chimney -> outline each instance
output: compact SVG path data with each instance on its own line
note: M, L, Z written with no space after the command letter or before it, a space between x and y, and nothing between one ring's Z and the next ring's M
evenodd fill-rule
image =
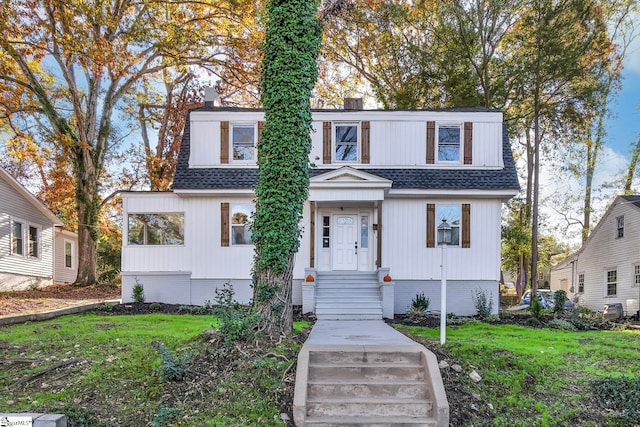
M344 107L343 105L344 110L362 110L363 108L363 99L361 98L345 98L344 101Z
M204 105L207 107L213 107L218 100L219 102L219 96L217 91L216 88L207 86L204 89Z

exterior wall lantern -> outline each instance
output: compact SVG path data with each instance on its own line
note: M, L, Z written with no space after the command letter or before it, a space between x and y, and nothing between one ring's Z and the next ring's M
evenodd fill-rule
M437 236L438 244L441 248L441 307L440 330L440 341L441 345L444 345L446 338L446 318L447 314L446 307L446 249L447 245L451 244L452 238L451 227L443 217L441 224L437 228Z

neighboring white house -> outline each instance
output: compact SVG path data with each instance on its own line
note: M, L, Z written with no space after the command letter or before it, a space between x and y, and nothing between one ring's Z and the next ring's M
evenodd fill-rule
M77 266L77 234L62 230L62 222L33 195L28 191L7 172L0 167L0 291L16 290L47 286L55 282L74 282ZM70 247L71 267L67 272L65 265L69 262L65 252L65 247Z
M595 311L602 311L605 304L621 303L626 315L636 314L640 297L640 195L631 195L617 197L581 248L575 253L566 258L551 270L551 289L564 289L572 300Z
M431 309L439 309L441 250L436 243L436 229L443 219L452 227L453 241L447 248L448 311L464 315L476 314L472 296L477 289L489 292L497 312L500 272L501 204L518 193L519 183L501 111L467 108L424 111L340 110L313 110L313 123L309 198L305 204L300 247L295 260L293 303L313 312L318 297L314 283L333 274L348 289L347 279L360 275L380 282L380 293L385 317L405 312L419 291L431 298ZM263 110L205 106L190 111L182 141L172 192L132 192L123 194L122 300L130 301L133 284L142 283L147 300L183 304L202 304L215 299L215 289L230 281L240 302L251 301L251 272L254 253L249 227L257 178L257 148L264 118ZM382 282L387 273L394 281Z

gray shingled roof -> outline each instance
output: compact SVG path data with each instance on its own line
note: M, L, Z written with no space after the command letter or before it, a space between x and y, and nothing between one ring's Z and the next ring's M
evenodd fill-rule
M392 189L455 190L519 190L519 184L511 148L506 129L503 130L503 159L505 167L499 170L412 168L408 167L398 168L376 168L356 167L360 170L392 181ZM173 184L173 190L240 189L254 189L257 184L257 168L235 168L227 166L208 168L189 168L190 140L190 121L188 116L186 123ZM336 168L321 167L310 171L310 177L318 176ZM484 109L467 109L464 111L495 111ZM223 111L238 111L238 109L228 108ZM200 111L209 109L204 107L192 111Z
M640 208L640 195L625 195L627 196L622 196L626 201L630 202L636 206L636 207Z

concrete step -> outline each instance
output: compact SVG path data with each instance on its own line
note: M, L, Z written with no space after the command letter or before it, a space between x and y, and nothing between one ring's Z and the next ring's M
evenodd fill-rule
M326 397L307 400L307 416L331 416L335 417L352 416L394 416L425 417L429 416L432 410L432 405L430 401L426 400L414 400L400 399L389 397L374 397L367 399L355 397L348 398L343 396L337 397Z
M317 416L319 417L308 417L305 422L305 427L332 427L355 426L380 427L435 427L438 425L436 421L428 417L386 416L377 416L373 417L369 416L333 417Z
M384 381L377 382L373 381L365 382L359 381L350 383L346 382L332 383L309 381L307 395L310 400L314 400L323 396L328 396L348 398L355 397L393 396L399 399L404 399L408 400L417 399L424 400L428 399L428 390L426 384L422 381L408 381L400 382L396 381L392 382Z
M310 353L309 358L310 365L317 364L348 364L363 363L361 364L372 363L379 364L384 363L388 363L395 366L408 364L412 366L421 365L421 353L417 352L387 351L353 352L354 351L315 351Z
M371 308L376 309L381 309L381 303L378 301L351 301L329 300L316 301L316 312L320 309L350 309L352 308L367 309Z
M423 365L416 365L406 364L402 366L394 366L384 363L371 363L366 365L358 364L349 365L345 364L338 365L334 364L314 364L309 366L309 373L308 380L312 382L319 381L327 381L338 382L342 380L364 381L369 382L374 381L378 382L383 381L393 382L394 381L425 381Z
M362 320L382 320L382 313L376 314L316 314L316 320L343 320L347 321Z

